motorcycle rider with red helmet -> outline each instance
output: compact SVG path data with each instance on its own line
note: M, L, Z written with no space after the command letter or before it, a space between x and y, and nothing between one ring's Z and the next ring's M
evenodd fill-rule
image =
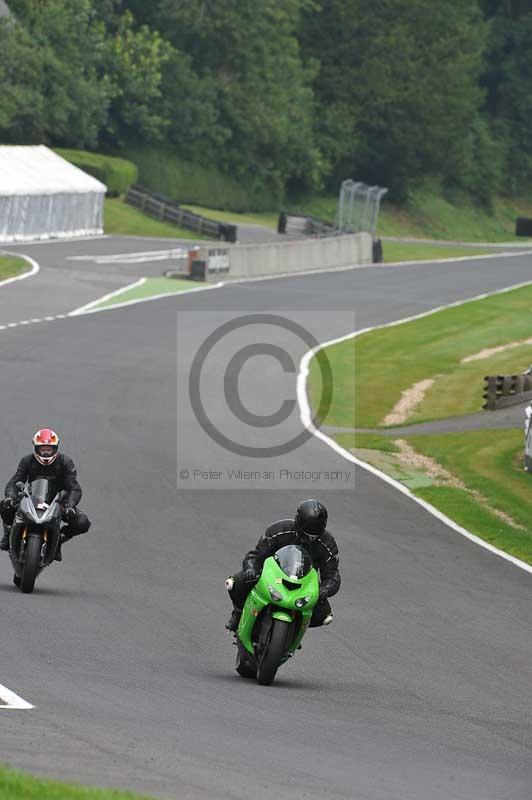
M57 491L65 491L65 497L62 503L64 510L64 520L68 525L62 529L62 542L88 531L91 523L85 514L76 509L83 493L77 478L77 470L71 458L59 451L59 436L49 428L38 429L33 438L33 452L22 458L13 477L9 480L5 488L5 497L0 503L0 515L4 524L4 534L0 544L0 550L9 551L9 532L15 516L18 503L17 499L19 492L16 484L30 482L40 478L46 478L54 481ZM55 560L62 561L61 550L59 547Z

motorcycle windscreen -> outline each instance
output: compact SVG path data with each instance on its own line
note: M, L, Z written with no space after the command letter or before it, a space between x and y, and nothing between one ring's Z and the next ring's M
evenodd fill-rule
M56 495L56 488L55 481L45 478L36 478L30 485L30 492L34 506L37 510L39 504L44 504L42 503L50 504Z
M303 578L309 573L313 566L312 560L310 554L302 547L298 545L288 545L278 550L274 555L274 559L285 574L291 578Z

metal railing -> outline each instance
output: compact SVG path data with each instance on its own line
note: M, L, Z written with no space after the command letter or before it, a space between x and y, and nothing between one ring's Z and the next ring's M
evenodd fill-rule
M351 233L368 232L375 237L381 201L388 189L377 186L369 186L362 182L356 182L350 179L343 181L341 186L337 213L336 228L343 233Z
M140 186L136 185L129 188L125 199L127 203L137 208L146 214L202 235L230 242L236 242L238 231L237 226L212 220L182 208L178 202L158 193L150 191Z

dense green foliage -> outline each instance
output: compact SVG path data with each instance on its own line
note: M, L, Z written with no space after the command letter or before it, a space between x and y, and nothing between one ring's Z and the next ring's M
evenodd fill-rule
M58 146L142 153L159 147L176 162L213 174L213 169L244 187L238 207L257 208L278 203L287 191L293 198L324 187L336 190L340 179L350 176L389 186L396 200L407 199L412 188L428 178L438 180L442 193L465 191L490 206L494 194L499 190L522 191L532 177L532 0L316 0L96 0L8 0L14 16L0 21L0 142L45 142Z
M418 0L385 0L377 4L371 0L330 0L321 4L321 10L307 16L304 31L305 52L320 54L321 70L316 82L317 97L324 112L320 121L324 131L324 146L338 178L354 173L404 193L408 180L429 174L443 173L448 178L461 179L463 162L468 160L475 136L475 123L481 95L478 85L486 33L479 9L463 0L441 0L437 3Z
M79 168L83 170L107 185L109 196L114 197L125 194L130 186L138 181L138 169L135 164L122 158L101 155L84 151L61 148L55 148L58 154Z

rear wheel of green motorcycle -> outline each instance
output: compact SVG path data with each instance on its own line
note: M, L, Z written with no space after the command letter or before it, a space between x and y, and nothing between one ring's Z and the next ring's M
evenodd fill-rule
M257 673L257 682L262 685L270 685L274 679L282 659L286 652L291 624L274 618L272 625L270 638L263 658L260 663Z
M37 574L41 550L41 540L35 536L30 536L27 542L25 553L23 569L20 587L23 593L32 593L33 591Z

